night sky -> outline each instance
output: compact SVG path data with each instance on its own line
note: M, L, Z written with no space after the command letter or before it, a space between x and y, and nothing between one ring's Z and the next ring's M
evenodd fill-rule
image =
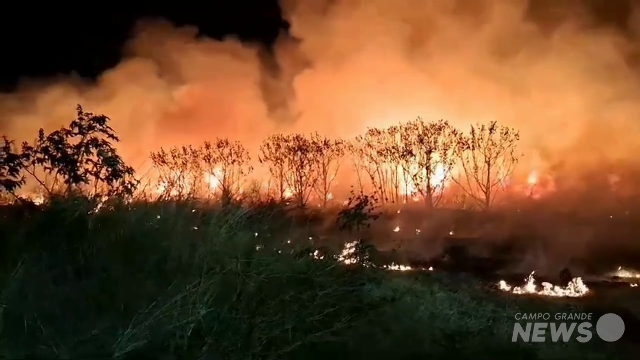
M18 79L23 77L40 78L75 72L83 77L91 78L118 63L120 59L122 46L129 36L136 21L142 18L165 18L179 25L196 25L202 34L216 39L232 33L244 40L257 41L269 44L288 26L281 16L277 0L212 0L200 2L180 2L169 5L144 6L140 3L137 8L112 6L108 3L86 3L82 6L20 3L6 6L0 14L1 65L0 70L0 90L9 91L14 87ZM531 0L530 14L542 22L554 22L554 8L561 7L560 3L584 2L600 21L610 23L623 23L630 12L630 3L638 0Z
M195 25L204 36L219 38L233 34L245 40L270 44L287 25L282 19L277 0L242 0L226 1L214 0L191 4L184 2L180 5L172 5L132 8L118 8L98 3L83 3L87 6L46 8L52 5L19 4L16 10L0 11L0 37L1 45L0 90L6 91L14 87L18 79L25 77L37 78L68 74L74 72L83 77L91 78L120 62L122 45L128 39L137 20L144 18L165 18L178 25Z

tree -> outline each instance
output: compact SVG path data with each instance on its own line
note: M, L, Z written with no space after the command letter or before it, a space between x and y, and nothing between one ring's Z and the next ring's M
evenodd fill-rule
M361 167L368 176L376 194L377 194L382 202L392 202L398 198L399 182L399 168L394 151L394 147L397 141L397 127L391 127L387 129L369 128L364 135L356 137L354 141L349 147L357 167Z
M181 147L174 147L167 151L162 148L158 151L150 154L151 159L158 176L158 186L157 191L161 197L170 197L174 198L195 197L202 188L204 180L202 166L198 149L191 146L183 146Z
M14 192L25 184L25 178L22 174L25 164L24 158L21 154L14 151L14 142L10 140L5 136L2 137L3 142L0 148L0 193L9 193L15 196Z
M206 141L199 151L210 186L218 187L221 190L223 199L227 200L236 197L241 190L244 182L245 177L249 175L253 169L249 164L251 160L248 152L239 141L232 142L226 139L217 139L212 143Z
M454 178L454 180L470 198L474 199L481 208L486 210L493 204L499 191L505 187L506 182L511 176L520 158L516 155L519 132L512 128L498 125L495 120L487 124L471 125L469 134L459 134L457 139L456 152L464 172L464 179Z
M108 124L110 120L106 115L95 115L86 111L78 104L77 109L77 118L71 122L69 126L52 132L46 136L42 128L34 144L23 143L21 156L25 162L24 170L50 195L59 191L66 193L73 191L79 191L94 196L131 196L135 190L139 182L134 176L135 172L133 168L127 166L111 143L120 141L114 131Z
M345 145L343 141L339 139L333 140L320 136L317 132L311 135L311 145L315 148L313 152L315 155L315 170L318 179L315 188L316 193L320 197L322 206L326 207L328 199L330 195L332 185L336 177L345 155Z
M281 134L275 134L277 135L272 135L265 139L260 147L261 156L259 158L259 163L267 165L272 178L276 183L277 198L282 202L286 197L286 189L287 191L285 175L286 159L285 140L285 136Z
M297 204L302 208L306 205L312 192L316 185L318 180L318 176L316 164L318 157L318 152L321 148L316 147L310 139L300 134L292 134L284 137L284 141L285 175L286 184L292 192Z
M443 120L426 124L420 117L415 120L408 122L401 127L401 149L398 151L404 175L405 181L411 183L414 190L421 196L428 207L434 207L438 205L443 195L445 184L451 176L455 161L455 152L457 143L458 133L447 121Z

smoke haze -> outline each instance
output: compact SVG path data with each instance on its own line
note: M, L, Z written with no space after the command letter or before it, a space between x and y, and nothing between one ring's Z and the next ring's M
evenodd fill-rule
M196 27L177 28L163 20L141 20L127 44L122 62L91 83L71 75L42 82L25 79L14 93L0 95L0 130L13 138L31 140L40 126L48 130L69 123L79 102L87 111L107 114L121 138L120 148L127 159L139 163L156 148L198 142L216 137L228 137L242 141L254 154L260 141L273 132L321 132L331 136L353 137L370 126L386 126L420 116L427 120L445 119L465 129L468 124L495 120L521 130L525 167L539 167L562 161L564 168L575 168L623 160L631 162L639 147L640 85L637 68L633 65L638 53L638 43L632 40L639 30L637 10L616 25L595 19L593 10L579 1L537 1L535 7L524 0L392 1L384 0L282 1L283 14L291 25L290 34L280 36L271 53L259 45L245 44L233 38L220 41L199 37Z

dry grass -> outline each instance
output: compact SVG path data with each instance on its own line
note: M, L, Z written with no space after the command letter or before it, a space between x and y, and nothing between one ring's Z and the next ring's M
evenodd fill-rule
M382 358L409 359L434 357L463 358L491 358L502 355L515 359L558 358L612 358L607 348L571 343L567 345L511 343L512 318L523 304L492 295L478 289L440 277L390 273L368 268L346 268L329 256L322 260L314 260L304 223L298 221L276 205L247 208L231 205L224 208L186 202L138 203L90 214L91 203L62 199L25 215L20 211L4 214L0 224L2 236L0 299L2 305L0 357L77 358L108 358L221 359L320 359ZM535 304L537 310L547 305Z

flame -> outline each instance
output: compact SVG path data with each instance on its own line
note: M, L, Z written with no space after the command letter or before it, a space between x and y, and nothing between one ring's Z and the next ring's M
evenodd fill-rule
M572 279L566 287L557 286L547 282L542 282L542 289L539 290L534 278L535 270L526 278L526 283L522 286L518 286L514 287L506 283L503 279L498 284L499 289L503 291L515 294L532 294L544 296L559 297L581 297L587 294L589 290L580 277Z
M532 171L529 175L527 179L527 183L528 183L530 187L532 187L536 185L538 180L538 176L537 171Z
M610 276L629 279L632 278L640 278L640 272L633 270L629 269L625 269L621 266L620 265L616 271L609 274Z
M411 266L395 264L396 263L392 263L392 264L383 267L383 268L388 270L397 271L409 271L414 269Z

